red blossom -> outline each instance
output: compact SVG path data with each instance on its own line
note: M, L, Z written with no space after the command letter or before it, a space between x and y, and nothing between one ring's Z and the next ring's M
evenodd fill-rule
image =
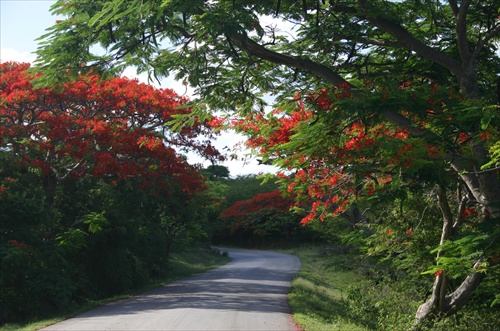
M470 208L465 209L462 214L461 217L465 219L466 218L470 217L474 217L478 216L478 212L477 212L476 208L472 207L468 207Z
M402 83L400 86L401 89L408 87L411 85L411 82L409 81Z
M265 209L283 212L288 212L294 203L293 197L283 197L280 191L275 191L258 194L248 200L238 201L221 213L222 220L233 223L233 231L237 228L248 225L247 222L253 214Z
M316 211L318 207L320 207L322 203L319 201L315 201L312 205L311 212L315 212Z
M367 194L368 195L370 196L374 193L375 189L375 185L374 183L370 183L367 187L368 187Z
M457 140L458 144L462 144L470 140L470 139L469 135L463 132L460 132L458 137Z
M363 194L367 196L374 194L375 190L387 190L392 178L389 174L399 173L423 164L419 159L425 156L425 150L429 159L437 159L442 156L441 148L431 144L423 145L420 138L406 130L383 121L376 123L378 107L371 114L368 109L361 114L357 109L350 109L351 87L346 83L334 87L324 88L312 92L302 91L297 92L294 97L295 110L277 108L266 115L251 115L234 122L236 127L250 136L248 146L268 157L277 158L292 175L286 177L282 172L277 174L287 192L299 195L302 202L306 200L312 212L302 220L302 224L306 224L314 218L322 218L343 213L354 199ZM451 113L445 110L445 98L439 94L442 89L435 83L430 84L426 90L420 91L409 82L404 82L397 92L408 97L421 98L418 92L423 92L424 101L431 95L430 103L434 106L428 109L426 104L417 111L409 104L400 110L400 114L410 121L412 127L434 125L436 120L440 121ZM382 104L384 98L395 91L388 87L378 87L372 82L366 82L366 87L370 94L377 93ZM317 127L328 131L329 136L313 129ZM461 134L459 142L470 138ZM365 174L364 169L370 169L370 174ZM410 228L405 235L413 234ZM388 236L394 232L387 229ZM364 191L359 191L359 187L364 187ZM360 183L360 177L365 183Z
M12 244L13 246L18 248L22 250L26 249L27 246L25 242L24 241L20 242L19 242L16 240L8 240L8 243Z
M160 89L122 77L104 80L95 75L82 75L78 81L68 83L56 89L34 89L31 83L33 76L28 73L29 64L6 62L0 64L0 77L2 81L0 115L1 146L17 141L24 141L22 148L16 148L25 154L19 155L20 164L42 170L43 176L56 172L61 177L69 176L76 177L91 174L97 177L129 179L134 178L166 185L173 176L185 192L193 192L203 187L201 175L181 157L176 154L174 147L189 148L213 160L220 159L220 155L209 143L196 140L200 134L212 135L211 127L206 123L197 122L191 127L183 127L180 132L169 132L169 126L175 115L186 114L192 110L180 106L187 102L186 98L179 96L171 89Z
M219 128L223 127L225 123L225 119L216 117L214 116L208 123L208 125L214 128Z
M440 156L441 154L440 150L436 147L431 144L427 146L427 151L429 155L430 158L435 158Z
M479 134L481 140L486 141L484 140L488 140L490 139L490 135L489 132L485 131L487 132L483 132Z
M308 214L307 216L302 219L300 223L304 226L313 221L316 217L317 216L313 213Z

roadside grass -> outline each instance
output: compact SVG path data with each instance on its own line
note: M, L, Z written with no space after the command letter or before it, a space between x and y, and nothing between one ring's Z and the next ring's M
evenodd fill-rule
M351 315L351 310L347 298L349 287L361 281L362 277L356 273L352 265L357 263L353 257L345 254L335 255L327 254L318 247L309 246L289 249L283 251L297 256L301 260L302 266L300 271L292 283L289 296L289 304L296 322L304 331L319 330L325 331L332 330L370 330Z
M423 303L432 285L432 279L423 277L421 281L407 276L391 273L389 269L361 259L359 255L347 252L334 246L304 246L279 251L285 253L294 254L301 260L302 266L300 271L292 282L289 297L289 304L296 323L305 331L370 331L375 330L462 331L477 330L500 331L500 305L490 307L491 301L484 300L490 294L479 291L473 295L470 303L463 308L459 315L424 323L416 327L414 317L419 305ZM485 292L499 282L497 277L492 277L483 284Z
M110 302L125 299L152 289L166 285L176 280L209 270L223 265L229 262L230 258L226 255L214 254L216 253L200 250L185 250L187 251L177 252L171 254L169 263L170 267L165 276L150 283L138 289L115 296L99 300L90 300L81 305L68 307L65 311L59 313L59 314L42 319L21 324L7 324L0 327L0 331L11 331L15 330L24 331L31 331L38 330L61 321L77 315L94 308Z
M366 276L367 271L372 267L361 259L358 255L348 252L343 248L330 247L327 251L324 247L309 246L290 249L286 251L299 257L302 264L301 270L292 283L289 296L289 303L295 320L302 330L309 331L334 331L407 330L412 327L413 317L417 307L415 293L405 288L405 284L398 285L386 279L374 282L372 278Z

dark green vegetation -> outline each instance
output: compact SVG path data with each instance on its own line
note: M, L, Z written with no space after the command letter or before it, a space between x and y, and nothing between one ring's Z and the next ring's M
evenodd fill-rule
M211 269L226 263L229 261L229 257L224 257L214 250L192 249L193 250L186 249L180 252L173 252L169 258L169 268L161 278L154 279L146 285L137 288L133 290L129 290L117 295L97 300L87 300L78 304L72 304L66 307L57 313L45 318L37 319L32 319L32 322L26 322L21 324L15 323L9 323L0 328L5 331L12 330L24 330L29 331L39 329L47 325L52 324L105 303L111 301L123 299L144 291L162 286L180 278Z
M489 268L486 279L459 313L450 317L429 320L416 326L414 312L429 296L437 275L427 272L435 263L433 251L434 243L439 240L440 226L440 209L431 206L429 201L416 194L406 194L404 199L373 200L357 206L371 223L361 224L348 212L326 222L317 220L293 230L299 239L285 241L288 232L284 231L267 237L258 235L262 224L278 226L286 225L289 218L298 222L301 216L279 210L278 198L274 197L273 219L267 218L265 210L269 205L255 197L272 196L272 191L254 194L254 198L236 202L221 213L226 236L219 238L234 245L257 247L263 249L276 249L296 255L301 259L302 269L293 282L289 298L292 311L297 323L306 330L443 330L500 330L500 307L496 300L500 277L500 269L497 264ZM467 215L467 222L472 226L480 219L480 215ZM224 182L229 186L239 185L241 178ZM259 181L254 177L246 177L244 181ZM299 244L307 241L316 243L310 246ZM465 245L461 246L464 251L472 248ZM252 209L246 204L248 200L252 202ZM383 215L384 219L378 219L376 215Z
M280 251L297 255L301 259L302 269L293 282L289 298L293 316L305 330L462 330L499 330L500 308L496 300L500 277L500 269L497 264L489 268L487 276L479 289L475 291L467 305L456 315L446 318L437 318L415 325L414 312L429 296L438 273L434 274L427 272L434 263L433 244L438 239L441 224L439 220L440 210L429 206L429 202L424 199L417 199L417 195L408 194L404 200L380 201L373 200L367 205L358 205L360 209L365 210L365 218L378 220L365 225L359 224L347 213L328 222L314 221L298 230L303 241L315 241L314 245L297 245L298 241L290 241L288 247ZM263 249L276 249L287 233L282 233L265 241L251 235L253 246ZM246 218L222 217L232 225L240 226L242 220L253 220L263 214L250 210ZM479 216L473 215L467 220L472 226ZM384 221L375 219L378 212L384 215ZM282 219L274 218L274 223L287 224ZM472 249L463 244L462 250ZM223 214L235 209L229 207ZM260 221L265 223L266 218L261 216ZM234 244L246 244L243 240ZM374 209L375 213L371 212L367 206ZM408 224L413 225L409 231ZM389 228L386 222L391 222Z
M265 182L256 175L247 175L234 178L218 178L214 182L226 188L225 199L221 206L220 213L216 218L218 226L213 238L214 243L224 245L235 245L248 248L264 246L268 248L288 246L317 240L320 236L311 229L300 225L301 214L296 214L289 211L293 204L293 199L284 197L279 191L274 178Z
M133 181L111 183L89 176L67 181L58 186L53 205L47 205L40 176L36 171L19 168L3 151L0 155L0 178L4 178L4 188L0 200L1 266L0 275L0 300L1 322L30 320L43 317L70 306L83 304L89 300L98 300L139 288L156 280L165 278L172 270L171 253L207 247L210 229L208 210L200 201L206 201L203 191L193 196L186 196L180 189L172 194L156 194L135 188Z

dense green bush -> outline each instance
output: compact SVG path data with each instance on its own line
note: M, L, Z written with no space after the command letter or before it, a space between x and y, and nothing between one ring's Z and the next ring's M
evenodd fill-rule
M0 243L0 323L27 320L42 317L73 305L118 294L142 286L156 278L165 276L169 270L169 257L173 249L184 249L208 244L210 225L207 219L207 208L203 200L206 193L202 192L195 196L186 193L172 185L168 192L154 186L150 190L138 189L134 182L109 181L88 176L77 178L68 178L57 185L53 201L49 203L45 198L43 182L39 172L19 168L5 154L1 154L0 175L0 232L2 236Z

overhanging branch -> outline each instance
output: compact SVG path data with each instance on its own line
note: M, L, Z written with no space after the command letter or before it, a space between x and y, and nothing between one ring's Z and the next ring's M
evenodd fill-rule
M235 45L250 56L254 56L277 64L282 64L287 66L304 70L324 79L328 82L334 85L347 83L354 88L354 87L338 74L331 69L322 64L310 60L295 56L283 54L272 51L241 34L233 34L229 36Z

